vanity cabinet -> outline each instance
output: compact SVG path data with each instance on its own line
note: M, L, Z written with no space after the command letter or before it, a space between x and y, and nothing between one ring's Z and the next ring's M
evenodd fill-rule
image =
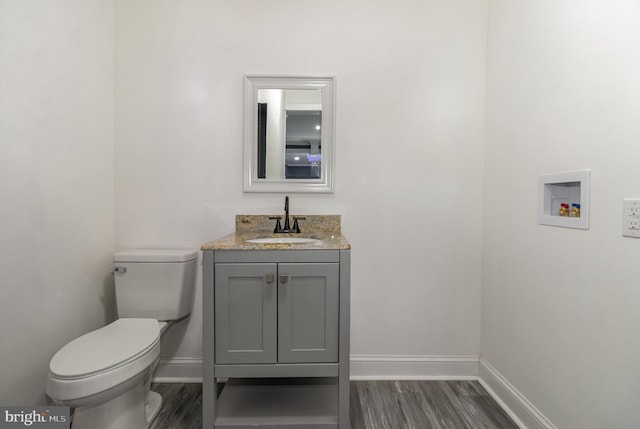
M339 263L269 263L263 264L241 263L217 263L215 267L214 293L215 305L214 335L215 347L215 362L219 364L254 364L338 362L339 294Z
M205 429L259 428L282 429L288 428L349 429L349 309L350 253L349 249L306 250L209 250L203 249L204 348L203 377L203 425Z

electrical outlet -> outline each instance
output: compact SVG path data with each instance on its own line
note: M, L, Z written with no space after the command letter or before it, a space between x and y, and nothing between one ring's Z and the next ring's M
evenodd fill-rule
M627 198L623 200L622 235L627 237L640 238L640 199L632 198Z

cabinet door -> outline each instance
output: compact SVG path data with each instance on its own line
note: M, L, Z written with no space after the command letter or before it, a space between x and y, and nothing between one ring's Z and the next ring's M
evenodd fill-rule
M277 350L277 264L215 264L215 360L217 364L268 363L275 363Z
M338 362L339 316L339 264L335 263L280 263L278 267L278 361L282 363L317 362Z

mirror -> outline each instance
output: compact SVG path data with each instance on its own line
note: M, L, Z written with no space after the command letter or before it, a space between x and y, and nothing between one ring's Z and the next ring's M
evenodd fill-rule
M333 192L334 114L334 77L299 77L246 75L245 79L244 122L244 192Z

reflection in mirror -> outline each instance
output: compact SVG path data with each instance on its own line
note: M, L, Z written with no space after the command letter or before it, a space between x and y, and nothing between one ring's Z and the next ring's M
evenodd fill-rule
M313 178L318 179L321 177L321 165L322 159L321 148L321 134L322 110L286 110L285 178L290 179L309 179Z
M322 110L322 95L321 90L300 90L262 89L258 92L258 125L257 146L258 160L258 179L319 179L321 175L321 132Z
M246 76L245 81L245 192L332 192L333 112L333 78L303 78L256 76Z

